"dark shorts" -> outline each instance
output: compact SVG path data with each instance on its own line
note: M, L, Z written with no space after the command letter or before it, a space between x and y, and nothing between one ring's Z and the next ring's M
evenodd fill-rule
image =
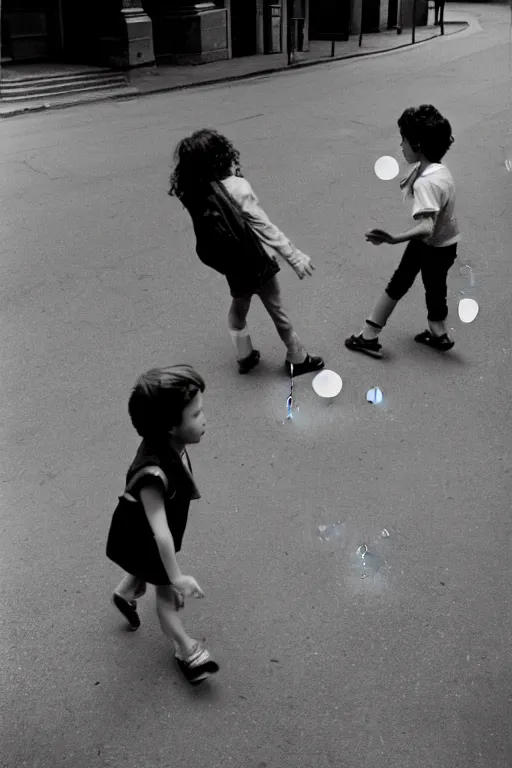
M457 244L444 247L435 247L429 246L419 239L413 239L408 243L398 267L387 286L386 291L389 297L398 302L411 288L417 276L420 271L425 289L425 296L428 314L428 319L434 322L441 322L445 320L448 314L447 297L447 275L457 256Z

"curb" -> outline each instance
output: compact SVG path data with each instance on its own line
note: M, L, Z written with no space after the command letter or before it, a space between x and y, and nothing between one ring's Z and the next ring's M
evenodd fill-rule
M193 89L256 78L281 72L287 72L303 68L322 65L339 61L372 56L378 56L425 43L441 37L438 32L414 43L409 42L376 51L371 51L337 55L333 57L329 56L282 65L236 75L225 75L221 77L190 83L156 86L150 90L142 91L132 84L128 86L133 89L133 93L113 93L94 96L89 99L83 98L77 93L75 101L69 100L51 103L27 105L5 113L0 112L0 119L5 119L26 114L68 108L80 105L100 103L106 101L116 101L131 100L155 94ZM466 20L445 22L445 26L465 24L464 29L445 32L445 36L467 32L473 25Z

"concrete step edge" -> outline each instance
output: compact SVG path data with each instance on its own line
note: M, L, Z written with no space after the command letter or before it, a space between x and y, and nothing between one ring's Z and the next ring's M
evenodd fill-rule
M75 76L63 78L53 78L51 79L43 78L27 80L1 80L0 83L1 90L5 92L22 88L29 90L34 88L45 87L54 87L95 83L114 82L126 83L128 78L114 74L90 77Z
M116 91L131 87L124 83L108 83L106 84L97 84L74 89L52 90L40 90L36 92L28 92L24 90L18 95L11 94L5 94L3 90L0 91L2 103L34 100L54 97L57 96L71 96L94 91L100 91L107 90Z
M6 79L5 82L20 83L31 83L42 80L47 81L54 81L78 78L89 79L99 78L100 79L107 76L125 77L124 73L110 69L103 69L103 70L91 72L71 72L67 74L58 73L54 74L45 74L25 75L27 76L11 79Z

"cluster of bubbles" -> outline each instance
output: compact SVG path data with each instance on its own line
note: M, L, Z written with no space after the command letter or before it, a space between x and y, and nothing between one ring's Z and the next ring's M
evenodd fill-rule
M470 287L460 291L462 297L459 302L458 311L460 320L465 323L471 323L478 316L479 306L475 299L466 294L473 292L475 281L472 267L467 263L459 268L460 276L467 277ZM319 397L331 401L338 396L344 384L339 374L331 370L323 370L313 378L312 386L315 392ZM367 545L363 544L357 550L356 555L362 565L364 571L362 579L377 572L385 562L383 558L369 551ZM318 525L317 530L317 537L325 542L336 542L340 545L345 539L345 524L339 520L327 525ZM395 158L388 156L382 156L375 163L374 170L379 179L388 181L394 179L399 173L399 165ZM384 396L382 391L379 387L375 386L368 390L366 397L367 402L376 405L382 404ZM288 419L292 418L293 404L293 367L291 373L291 385L290 394L287 401ZM507 170L512 171L512 154L511 159L507 159L506 164ZM382 530L381 538L388 538L390 535L386 528Z

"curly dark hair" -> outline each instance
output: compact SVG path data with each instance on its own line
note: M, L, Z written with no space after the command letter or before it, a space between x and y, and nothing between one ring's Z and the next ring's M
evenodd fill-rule
M139 377L133 389L129 399L128 410L133 425L139 435L144 438L154 438L163 437L170 428L181 424L184 409L194 398L199 391L204 393L205 383L202 377L189 365L183 364L151 369Z
M406 139L415 151L421 151L430 162L440 162L454 141L450 124L433 105L425 104L416 107L411 107L405 110L399 119L398 124L402 137Z
M180 141L175 150L173 158L175 166L170 179L170 186L169 195L180 198L185 197L193 191L212 181L220 181L228 177L234 171L236 175L241 176L239 153L228 139L214 129L201 129Z

